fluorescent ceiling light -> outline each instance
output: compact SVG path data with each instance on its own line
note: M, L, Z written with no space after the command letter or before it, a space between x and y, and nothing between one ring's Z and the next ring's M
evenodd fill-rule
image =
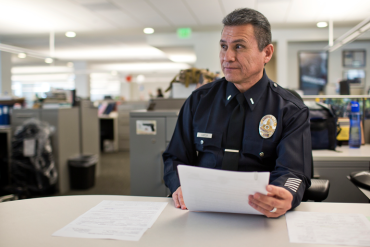
M69 62L65 65L67 65L67 67L72 68L74 67L74 63L73 62Z
M66 37L67 37L71 38L76 37L76 33L71 31L69 31L65 33Z
M53 63L53 59L51 58L47 58L43 61L46 61L44 62L50 64Z
M69 79L69 74L37 74L33 75L12 75L12 81L23 82L33 82L33 83L37 82L41 82L60 81L68 81Z
M352 34L342 40L342 44L345 44L351 41L357 37L362 33L358 31L357 31L353 33Z
M184 63L163 62L159 62L157 63L125 63L105 64L101 64L91 65L91 69L94 70L114 70L118 71L122 73L133 73L154 72L158 73L169 72L178 72L179 70L191 68L188 64Z
M323 28L328 26L328 23L326 22L318 22L317 25L318 28Z
M12 74L40 74L59 73L72 73L73 71L73 69L63 66L50 66L47 65L43 66L16 66L11 69Z
M370 21L369 23L361 28L360 27L360 32L364 32L370 29Z
M54 56L59 59L68 60L104 60L108 58L112 60L117 59L121 60L124 59L160 59L167 58L165 54L160 50L151 46L147 45L123 45L114 47L110 46L93 46L82 48L60 48L56 50ZM47 49L43 51L47 54Z
M193 55L169 55L169 59L174 62L187 63L194 63L196 60L196 56L192 54Z
M154 29L152 28L144 28L143 32L146 34L150 34L154 33Z
M330 51L328 52L331 52L348 43L353 41L359 36L365 32L370 29L370 17L369 17L358 24L350 30L335 40L334 45L332 46L328 46L323 49L326 49Z
M26 53L19 53L18 56L20 58L26 58L27 57Z
M111 70L111 74L112 76L116 76L118 74L117 71L113 70L112 72Z

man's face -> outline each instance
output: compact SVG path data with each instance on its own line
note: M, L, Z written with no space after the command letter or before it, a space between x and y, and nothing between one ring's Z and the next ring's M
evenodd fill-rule
M262 52L258 50L258 44L254 34L254 27L250 24L239 26L225 26L222 33L220 43L221 48L220 53L220 61L223 73L224 73L226 80L237 84L258 82L257 81L262 78L263 72L264 64L268 62L271 58L272 53L266 52L269 46L266 46Z

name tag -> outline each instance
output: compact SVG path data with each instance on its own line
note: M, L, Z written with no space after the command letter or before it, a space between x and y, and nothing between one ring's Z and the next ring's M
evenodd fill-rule
M204 133L198 132L197 135L197 137L208 138L212 138L212 134L210 133Z

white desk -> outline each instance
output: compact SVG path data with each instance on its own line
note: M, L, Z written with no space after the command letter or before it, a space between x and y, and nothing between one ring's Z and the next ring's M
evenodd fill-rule
M258 246L265 247L269 246L280 247L292 246L303 247L309 246L316 247L327 247L327 245L293 244L289 242L285 216L275 219L269 219L263 216L219 213L199 213L179 210L174 207L171 198L152 197L113 196L65 196L23 200L0 203L0 246L9 247L19 246L38 247L48 246L89 247L102 246L106 247L115 246L124 247L158 246L162 247L201 246L223 247L228 246ZM52 233L60 229L103 200L163 201L168 202L168 204L152 228L148 229L139 242L111 240L53 237ZM335 213L359 213L370 217L370 204L328 203L316 203L310 202L301 204L295 211L303 211Z
M348 161L352 162L355 161L364 161L369 163L370 161L370 144L365 144L367 145L363 145L359 148L349 148L349 146L344 146L338 147L337 146L336 151L330 150L313 150L313 158L314 162L319 161Z
M369 199L354 185L347 178L351 172L360 171L369 171L370 157L370 145L366 144L357 149L353 149L348 146L337 147L336 151L328 150L313 150L314 170L314 177L324 179L330 180L330 186L329 195L325 202L341 202L364 203L368 203Z

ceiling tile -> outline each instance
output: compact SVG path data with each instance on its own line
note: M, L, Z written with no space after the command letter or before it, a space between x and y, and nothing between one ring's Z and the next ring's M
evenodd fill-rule
M101 16L103 17L111 23L115 25L116 27L121 28L132 28L141 27L142 25L126 14L122 11L118 9L116 10L109 10L97 11L96 13Z
M50 32L51 30L60 31L65 31L71 29L72 27L76 30L84 30L89 29L89 26L75 18L69 18L57 8L62 5L62 9L68 9L64 6L72 7L73 11L76 11L73 4L63 1L52 4L51 1L40 0L28 1L17 0L15 1L2 1L0 11L0 31L3 32L7 29L11 29L12 33L37 33Z
M189 11L186 5L180 0L170 0L172 1L164 0L147 0L148 4L149 2L154 9L153 8L153 12L155 9L157 11L167 20L176 27L185 26L193 26L197 25L196 19L195 19Z
M225 11L225 15L226 15L238 8L251 8L255 9L256 7L256 0L220 0L221 4L222 4Z
M222 20L224 16L220 5L218 0L201 0L203 1L195 0L184 0L187 4L196 18L200 23L202 25L220 25L222 24Z
M128 0L112 0L111 2L122 9L126 13L131 16L145 27L170 27L170 23L169 23L155 10L145 1L143 0L134 0L136 1Z
M266 16L270 23L283 23L285 22L285 18L289 9L290 1L282 1L278 0L280 1L273 1L275 2L270 1L266 1L260 2L257 3L257 10L261 12L262 14Z
M330 18L334 21L361 21L365 18L370 17L370 1L366 0L367 1L361 0L350 0L352 1L344 0L335 0L337 1L329 0L323 1L323 5L315 21L324 20L329 20Z
M303 0L292 0L292 2L286 17L286 22L291 23L313 22L315 22L320 11L323 5L323 1L321 0L309 0L311 1Z

